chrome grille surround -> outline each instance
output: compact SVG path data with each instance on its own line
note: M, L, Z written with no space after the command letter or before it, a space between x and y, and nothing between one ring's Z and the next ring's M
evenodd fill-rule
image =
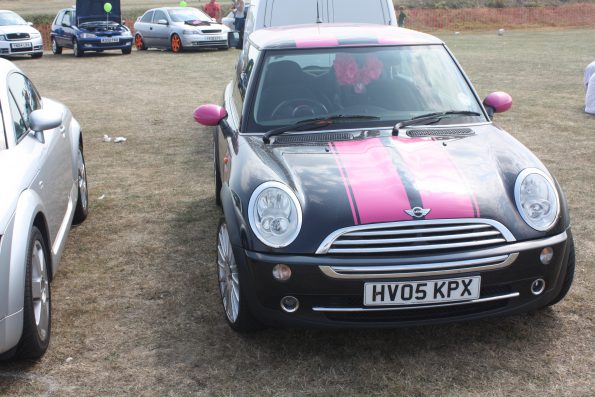
M468 219L426 220L394 222L350 227L338 230L327 237L320 246L316 253L320 255L365 256L371 257L395 255L395 262L389 265L373 266L355 266L351 265L319 266L320 270L328 277L342 279L375 279L449 275L474 271L494 270L509 266L518 258L518 252L496 252L492 249L513 244L516 240L510 231L499 222L487 219L474 218ZM469 250L480 254L469 256Z
M517 241L510 231L502 224L494 220L477 218L451 219L404 221L354 226L340 229L330 234L322 243L315 253L320 255L331 254L347 254L364 255L413 253L417 255L430 254L438 250L449 251L460 249L483 249L506 243Z

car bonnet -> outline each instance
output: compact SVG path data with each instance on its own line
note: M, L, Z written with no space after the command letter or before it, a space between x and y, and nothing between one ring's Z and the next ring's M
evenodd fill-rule
M120 0L110 0L109 2L112 6L111 12L106 13L104 9L105 1L89 0L76 0L76 7L77 25L87 22L111 20L118 23L122 23Z

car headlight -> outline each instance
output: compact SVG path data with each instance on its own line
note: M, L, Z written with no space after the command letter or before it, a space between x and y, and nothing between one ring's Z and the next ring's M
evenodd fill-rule
M97 36L95 34L91 33L82 33L81 32L80 37L84 39L96 38Z
M183 34L186 35L196 35L200 34L200 32L195 30L183 30Z
M40 33L32 32L34 33L30 33L30 38L37 38L41 37L41 34Z
M5 35L0 35L0 41L6 41L6 39Z
M530 168L522 171L517 177L515 185L515 199L518 211L529 226L538 231L545 231L552 227L558 216L559 212L559 200L557 192L553 182L545 173L538 169Z
M248 210L249 214L249 219L252 229L259 240L268 246L275 248L285 247L294 241L298 234L301 228L302 218L302 212L300 204L294 193L284 184L277 182L265 182L255 189L250 199Z
M121 33L122 38L123 37L132 37L132 35L130 31L128 30L126 30Z

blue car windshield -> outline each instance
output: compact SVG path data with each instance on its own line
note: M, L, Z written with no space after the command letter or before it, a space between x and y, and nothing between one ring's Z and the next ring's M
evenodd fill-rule
M21 25L26 25L27 23L24 19L17 14L13 12L0 12L0 26Z
M172 9L168 10L170 17L173 22L196 21L194 20L209 22L211 21L211 18L207 15L199 10L194 8L181 8L179 9Z
M444 46L440 45L407 46L346 47L341 48L267 51L263 60L252 106L248 119L247 132L261 132L312 118L340 116L371 116L378 119L357 121L357 126L389 126L401 121L432 112L455 111L475 112L480 115L463 115L440 120L439 124L455 124L487 121L478 101L466 79Z

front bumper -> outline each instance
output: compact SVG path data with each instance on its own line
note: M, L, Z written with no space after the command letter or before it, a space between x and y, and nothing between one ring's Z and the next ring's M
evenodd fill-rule
M118 40L113 42L102 42L102 37L92 38L79 38L79 44L80 48L84 51L116 50L121 49L128 49L132 47L133 38L126 36L117 36L109 38L111 39Z
M0 41L0 55L6 56L17 55L29 55L41 53L43 52L43 42L41 37L36 38L21 40L14 40Z
M182 44L184 48L228 48L228 33L222 33L220 34L209 34L183 35L181 36Z
M564 280L568 258L571 233L569 228L565 233L535 241L516 243L476 253L468 252L469 256L507 255L509 259L497 265L452 267L438 271L414 265L410 272L401 264L390 266L390 262L402 262L402 258L307 256L288 256L261 254L234 247L234 253L239 266L244 297L247 301L254 316L265 324L331 327L389 327L451 322L511 314L535 309L545 306L557 296ZM435 304L372 307L363 305L364 284L371 281L380 282L395 282L437 280L468 276L481 276L480 298L470 301L458 301ZM272 276L272 267L279 263L290 265L293 276L286 282L276 281ZM293 296L299 300L299 309L291 314L283 311L279 301L286 296ZM540 262L540 252L545 247L553 247L554 256L550 264L545 265ZM545 290L537 296L531 292L531 285L537 279L545 279ZM361 271L367 268L374 270L369 272ZM426 257L422 262L427 265Z

